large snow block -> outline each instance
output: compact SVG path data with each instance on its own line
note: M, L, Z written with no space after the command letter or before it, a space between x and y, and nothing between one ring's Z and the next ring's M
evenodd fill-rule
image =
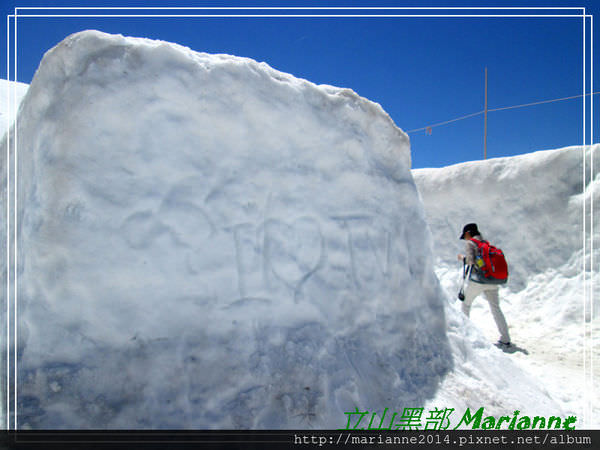
M46 428L266 428L345 427L348 411L420 406L435 393L440 379L451 366L439 283L435 277L424 215L410 171L409 140L380 107L349 90L311 84L246 58L203 54L172 44L87 31L69 37L45 55L21 108L18 124L18 296L19 352L18 367L19 425Z

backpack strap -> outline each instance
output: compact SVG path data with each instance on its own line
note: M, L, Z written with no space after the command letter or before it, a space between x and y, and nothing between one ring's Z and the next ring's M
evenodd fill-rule
M479 248L484 243L489 245L489 242L485 240L480 241L480 240L474 238L470 238L470 241L474 242Z
M483 262L483 266L478 268L481 270L485 277L489 276L489 272L492 265L489 254L490 246L488 241L483 240L481 241L474 238L469 239L476 244L478 248L479 253Z

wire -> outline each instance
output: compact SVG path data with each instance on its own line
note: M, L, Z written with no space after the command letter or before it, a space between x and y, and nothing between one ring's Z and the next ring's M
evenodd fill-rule
M425 130L435 127L443 125L462 120L478 115L482 114L485 112L483 110L478 112L467 115L457 118L442 122L434 124L420 128L408 131L406 132L409 133Z
M488 109L488 112L498 111L511 109L524 107L536 105L561 101L578 98L592 95L600 93L600 91L598 92L588 93L575 96L567 97L556 99L541 101L530 103L519 105L505 107L492 109Z
M513 109L531 106L548 103L563 101L598 94L600 94L600 90L592 93L582 94L574 96L560 98L529 103L523 104L492 109L488 109L488 113L491 112ZM406 133L411 133L419 131L428 130L432 128L473 117L479 115L484 114L486 110L482 110L477 112L442 122L437 123L423 127L407 131Z

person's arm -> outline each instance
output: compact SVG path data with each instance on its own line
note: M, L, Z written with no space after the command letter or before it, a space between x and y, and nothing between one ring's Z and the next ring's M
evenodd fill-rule
M471 265L475 264L477 253L477 246L472 241L468 241L464 244L466 244L466 249L465 262L467 265Z
M470 241L466 241L465 244L466 255L458 254L457 259L468 265L471 265L475 263L477 252L477 247L474 243Z

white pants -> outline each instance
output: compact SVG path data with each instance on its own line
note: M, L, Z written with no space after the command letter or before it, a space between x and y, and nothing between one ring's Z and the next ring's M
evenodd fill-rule
M462 312L468 317L470 313L471 306L474 300L479 294L483 293L489 304L491 312L501 336L499 340L506 343L511 341L510 340L507 323L503 314L499 306L498 286L494 285L472 282L474 281L469 281L465 292L465 298L462 304Z

